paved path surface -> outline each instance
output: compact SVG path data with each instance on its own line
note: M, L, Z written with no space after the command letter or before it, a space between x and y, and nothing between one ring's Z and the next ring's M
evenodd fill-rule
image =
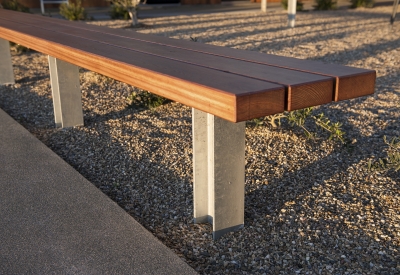
M99 190L4 112L0 108L0 264L0 274L197 274L197 273Z
M186 16L202 14L223 13L259 12L261 12L261 3L257 3L248 1L224 1L220 4L210 5L192 5L170 4L140 4L138 12L138 19L161 17L186 15ZM102 7L100 8L86 8L88 15L88 17L94 20L110 20L110 7ZM267 2L267 14L271 12L284 10L280 2ZM304 5L303 8L306 12L314 9L313 7L315 4L314 0L302 0ZM337 0L337 9L347 9L350 5L350 0ZM63 18L59 15L57 7L50 9L46 9L46 13L54 17ZM375 6L382 5L393 5L393 0L375 0ZM31 12L39 14L41 13L41 9L31 9Z
M229 1L214 5L191 5L169 4L140 4L138 12L138 19L159 17L202 14L219 13L255 12L260 12L261 8L261 3L253 3L249 1ZM103 7L101 8L86 8L89 18L96 20L110 20L110 7ZM278 2L273 3L268 3L268 11L282 10L281 4ZM46 14L55 17L61 17L58 13L58 8L53 8L51 9L46 9ZM41 13L41 9L30 9L31 12L39 14Z

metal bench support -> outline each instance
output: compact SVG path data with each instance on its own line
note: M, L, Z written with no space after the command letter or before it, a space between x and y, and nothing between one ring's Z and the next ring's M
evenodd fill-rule
M79 68L76 66L64 61L63 61L50 56L48 58L49 62L50 74L52 91L54 111L56 127L69 127L83 125L83 116L80 87L79 76Z
M244 223L244 207L245 157L245 122L233 123L198 110L192 109L194 184L194 223L201 223L210 222L213 226L213 238L216 239L228 232L242 228Z
M0 38L0 85L7 84L15 84L13 68L11 58L10 50L9 41Z

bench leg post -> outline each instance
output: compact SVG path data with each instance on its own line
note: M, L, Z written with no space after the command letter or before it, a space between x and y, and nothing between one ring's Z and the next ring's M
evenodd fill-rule
M288 27L292 27L291 28L295 27L295 20L297 5L297 0L288 0Z
M56 127L70 127L83 125L83 116L80 87L79 78L79 69L77 66L50 56L48 58L49 62L51 85L52 89L53 103Z
M41 0L40 2L41 8L41 12L43 16L45 13L44 5L43 0Z
M13 68L11 58L10 48L9 41L0 38L0 85L9 84L15 84Z
M233 123L198 110L192 109L193 145L194 187L194 223L201 223L210 222L213 226L213 238L216 239L228 232L237 230L243 227L244 221L244 198L245 166L245 122Z

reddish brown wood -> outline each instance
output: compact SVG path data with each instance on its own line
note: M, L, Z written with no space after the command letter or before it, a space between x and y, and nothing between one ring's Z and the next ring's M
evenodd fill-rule
M354 68L317 62L237 50L137 33L54 19L45 17L0 10L0 27L0 36L13 41L18 40L20 44L31 43L30 47L39 51L131 84L199 109L236 122L283 111L283 100L287 110L291 110L328 103L333 99L340 100L365 95L373 92L375 80L375 71ZM285 87L287 97L283 97L283 86ZM116 68L110 70L114 61ZM122 66L127 66L125 71L121 71ZM155 79L163 83L154 83ZM96 63L104 61L100 66ZM144 75L147 79L140 79ZM62 51L56 50L62 47Z
M376 75L375 70L371 70L351 67L335 64L327 64L322 62L285 57L268 54L261 54L257 52L239 50L223 47L217 47L210 45L188 41L173 39L157 36L148 35L135 32L128 32L123 30L109 29L104 29L102 27L76 22L70 26L77 28L95 32L106 33L118 37L123 37L135 40L145 41L149 43L153 43L167 46L173 48L185 49L196 52L207 53L211 55L228 57L234 59L263 64L304 72L328 76L335 78L336 80L333 100L338 101L351 98L373 94ZM354 77L360 85L354 86L349 84Z
M342 90L348 91L345 93L337 93L336 96L335 101L345 100L348 99L355 98L366 94L362 93L367 89L371 95L374 91L376 78L376 71L368 72L361 72L357 74L355 73L347 76L343 76L338 79L339 85Z
M52 20L51 25L48 19L39 19L26 17L13 21L31 25L56 32L60 32L69 36L72 40L78 37L82 39L87 39L108 45L112 45L116 47L153 55L165 58L169 60L176 60L184 62L235 74L238 75L280 84L285 86L287 94L286 104L286 110L293 110L327 103L331 101L333 97L334 78L312 74L260 64L219 56L213 55L151 43L139 40L133 40L122 36L117 39L113 35L101 33L93 31L84 31L79 28L74 28L60 20Z
M300 109L299 106L306 106L306 107L319 105L328 103L332 101L332 97L334 85L333 81L323 81L319 82L316 82L305 85L297 86L293 86L289 92L288 101L286 105L287 110L290 111ZM325 94L320 92L321 91L331 91L331 94L325 93Z
M49 32L45 30L0 19L0 37L18 43L68 62L111 77L124 82L150 91L160 95L226 119L235 122L239 121L237 110L243 111L246 106L237 106L237 102L241 96L249 98L250 102L247 106L255 104L252 94L263 93L265 97L265 103L258 112L266 115L284 111L284 87L280 85L206 68L171 60L166 61L160 57L136 52L82 39L71 39L60 33L54 32ZM267 93L271 91L271 98Z
M285 96L277 91L271 91L267 93L265 92L259 92L241 96L237 98L236 104L237 104L236 110L237 116L237 121L245 121L264 116L262 113L264 112L263 109L267 108L271 114L281 113L273 111L281 107L280 105L275 105L281 100L285 100Z

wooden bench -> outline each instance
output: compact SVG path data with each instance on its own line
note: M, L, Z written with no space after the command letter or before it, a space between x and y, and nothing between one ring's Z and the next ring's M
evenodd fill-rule
M48 55L56 125L63 127L82 125L83 121L78 66L85 68L155 93L193 108L194 214L195 223L209 222L213 224L213 237L217 238L225 233L242 227L244 223L245 141L245 121L254 118L366 95L373 94L376 75L375 71L272 55L215 46L90 25L84 23L53 19L46 17L0 10L0 54L2 62L0 66L0 83L10 83L14 81L8 41L12 41Z

